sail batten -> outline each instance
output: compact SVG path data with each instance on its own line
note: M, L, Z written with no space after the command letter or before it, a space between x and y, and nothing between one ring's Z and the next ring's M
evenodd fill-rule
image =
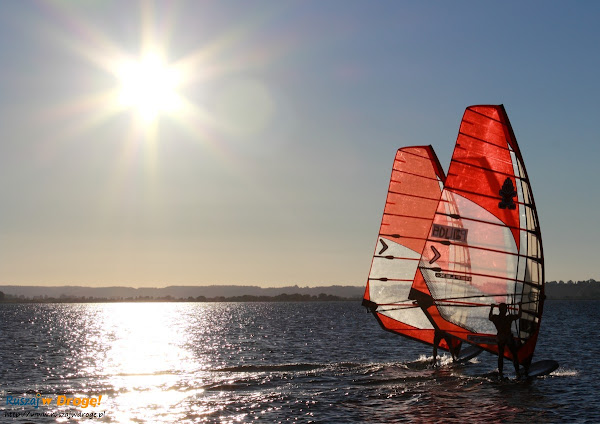
M484 167L479 165L466 162L457 160L455 162L459 164L485 171L491 172L495 174L499 174L512 177L518 179L525 181L527 181L527 179L514 174L514 173L503 172L501 171L497 171L492 168ZM448 175L456 176L458 174L453 174L449 173Z
M411 197L417 199L432 201L437 203L439 200L438 198L434 198L416 195L414 194L405 193L397 191L390 190L389 193L392 194L403 196ZM391 205L396 204L390 202Z
M431 180L438 181L438 180L439 179L428 176L400 170L397 170L398 173L415 176L421 178L423 178ZM402 181L398 180L391 180L391 182L400 183L402 183Z

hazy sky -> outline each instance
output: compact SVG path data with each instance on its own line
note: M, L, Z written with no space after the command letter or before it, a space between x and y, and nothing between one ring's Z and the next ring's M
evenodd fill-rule
M367 278L395 152L400 146L432 144L447 170L463 110L471 104L504 104L518 139L531 180L542 229L548 280L598 278L600 128L600 54L600 2L360 1L219 1L159 2L53 1L0 1L0 284L169 286L174 285L237 284L280 285L363 284ZM160 111L155 121L141 119L136 110L120 103L119 63L136 59L153 50L179 75L179 109Z

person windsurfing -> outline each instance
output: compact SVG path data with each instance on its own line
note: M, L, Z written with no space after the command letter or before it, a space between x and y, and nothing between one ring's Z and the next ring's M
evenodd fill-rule
M519 366L517 353L518 349L511 331L512 322L521 318L522 313L521 306L521 302L518 303L519 309L518 314L507 314L508 309L506 304L502 303L498 305L492 303L489 314L489 320L493 322L497 330L498 360L498 371L501 378L503 377L503 360L505 347L508 347L513 357L513 362L515 369L517 378L520 378ZM493 312L495 306L498 306L499 311L499 315L494 315Z

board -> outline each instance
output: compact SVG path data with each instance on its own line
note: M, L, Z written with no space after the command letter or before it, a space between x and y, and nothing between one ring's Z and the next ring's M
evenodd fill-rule
M475 357L479 355L483 350L480 346L471 345L466 348L462 349L455 362L460 363L464 363Z
M558 362L551 360L541 360L543 361L538 361L531 364L529 368L527 376L530 378L547 375L556 370L559 366ZM521 372L524 374L524 368Z

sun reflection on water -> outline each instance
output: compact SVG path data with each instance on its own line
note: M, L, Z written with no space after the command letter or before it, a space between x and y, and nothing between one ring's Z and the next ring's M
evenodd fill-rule
M190 406L182 406L187 398L193 398L204 391L194 384L190 384L191 375L197 376L197 371L201 368L201 364L190 349L188 323L182 316L190 313L184 306L174 311L174 305L166 303L129 303L106 305L103 310L104 356L98 365L100 373L108 379L107 383L115 390L111 400L112 416L119 422L172 422L174 416L184 413ZM160 418L164 411L168 411L168 415Z
M130 304L119 304L107 310L106 330L112 333L114 340L110 344L110 349L104 364L104 371L112 375L155 375L161 372L183 369L190 365L191 354L181 347L185 342L186 334L182 331L182 327L173 321L172 310L166 309L165 304L147 303L134 303Z

